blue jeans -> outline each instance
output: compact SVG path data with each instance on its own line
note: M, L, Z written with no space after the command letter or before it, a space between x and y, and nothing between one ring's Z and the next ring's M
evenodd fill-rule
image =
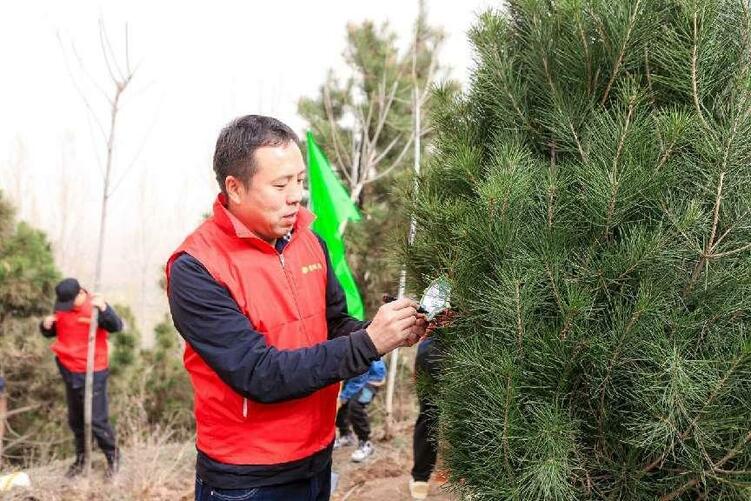
M270 501L328 501L330 496L331 478L331 462L329 466L317 475L311 478L284 484L246 489L219 489L206 484L200 477L196 476L195 495L195 501L243 501L247 500Z

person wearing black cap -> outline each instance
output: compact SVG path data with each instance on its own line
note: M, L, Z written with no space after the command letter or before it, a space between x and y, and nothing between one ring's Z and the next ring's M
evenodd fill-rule
M108 465L106 474L109 478L117 472L119 465L119 453L113 428L109 425L107 391L108 363L107 333L122 330L122 322L112 307L107 304L101 296L87 293L75 278L66 278L55 286L56 299L53 315L45 317L40 325L40 331L46 337L57 337L51 348L65 385L68 410L68 423L75 437L76 459L65 475L70 478L83 472L85 439L84 430L84 394L89 328L93 306L99 309L98 324L95 343L94 380L92 411L92 430L99 447L104 452Z

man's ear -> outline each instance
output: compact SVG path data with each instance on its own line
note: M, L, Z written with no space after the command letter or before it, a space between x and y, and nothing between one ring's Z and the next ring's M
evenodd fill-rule
M235 177L230 175L225 178L225 190L227 194L228 200L238 205L241 201L241 191L244 187L240 180Z

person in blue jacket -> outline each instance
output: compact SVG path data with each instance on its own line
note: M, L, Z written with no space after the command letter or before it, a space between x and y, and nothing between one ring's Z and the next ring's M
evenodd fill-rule
M345 446L354 445L356 435L358 443L358 447L352 454L351 458L353 462L361 462L374 453L374 447L370 440L370 425L367 407L373 400L379 388L386 380L386 367L383 360L379 359L372 362L368 371L359 376L346 380L339 396L340 406L337 413L336 424L339 431L339 438L336 439L334 447L337 448ZM355 429L353 434L350 428Z

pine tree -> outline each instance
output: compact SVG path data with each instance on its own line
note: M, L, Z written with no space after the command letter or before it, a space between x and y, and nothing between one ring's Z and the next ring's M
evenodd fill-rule
M122 376L127 369L138 370L137 357L138 353L137 348L140 344L141 335L136 325L136 320L133 311L128 305L122 304L115 304L112 306L123 322L123 330L109 336L110 348L110 360L109 371L112 376Z
M165 315L162 321L154 327L155 345L153 349L141 353L142 365L148 369L145 376L146 399L143 405L150 423L162 426L168 426L176 439L188 439L194 435L195 426L192 410L193 394L189 379L182 363L182 356L183 347L178 334L169 316Z
M751 27L747 2L740 0L511 0L505 13L485 12L471 33L477 59L469 90L461 96L442 88L436 92L434 156L421 180L412 210L420 223L415 244L402 252L418 288L442 273L449 277L458 320L440 335L445 358L437 395L443 448L455 488L475 499L749 499L751 482L751 216Z
M13 208L4 198L0 190L0 327L4 325L6 320L12 318L19 319L42 314L48 310L53 296L53 289L59 275L54 263L51 247L44 233L31 227L27 223L15 221Z
M0 375L6 378L10 411L15 413L8 417L2 459L18 464L27 464L38 460L47 461L59 443L63 420L50 420L48 416L60 416L65 414L64 392L46 342L38 332L39 317L49 313L54 300L54 286L61 276L55 266L51 247L44 233L15 218L13 208L0 190Z

